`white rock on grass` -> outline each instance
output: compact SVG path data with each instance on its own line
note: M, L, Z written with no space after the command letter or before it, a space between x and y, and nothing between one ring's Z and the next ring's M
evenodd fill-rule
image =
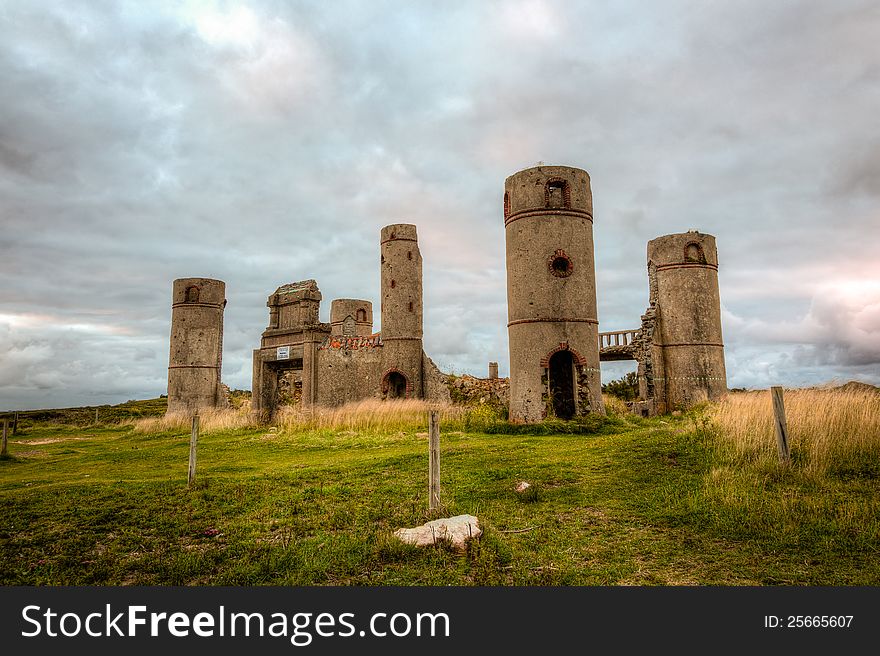
M441 541L448 541L457 550L464 550L468 540L479 538L482 533L478 518L472 515L465 514L449 518L443 518L431 521L415 528L402 528L395 531L394 535L405 543L420 547L433 545Z

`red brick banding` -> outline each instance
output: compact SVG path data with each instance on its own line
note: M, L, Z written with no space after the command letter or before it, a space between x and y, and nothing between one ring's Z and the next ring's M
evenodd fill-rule
M570 347L567 342L561 342L559 346L550 351L541 361L541 367L545 368L549 368L549 362L552 356L558 352L563 351L567 351L571 352L577 365L584 366L588 364L587 360L577 351L571 348Z
M551 210L543 209L535 209L523 210L510 215L505 220L505 227L515 221L523 218L534 217L561 216L569 216L588 219L592 224L593 220L592 215L586 211L574 209L552 208L548 208Z
M511 321L507 324L509 328L514 325L529 323L549 323L560 322L589 323L598 325L598 320L590 318L530 318L528 319L523 319Z
M655 270L659 271L673 269L696 268L704 268L718 271L718 265L716 264L706 263L689 262L685 263L674 263L657 265Z

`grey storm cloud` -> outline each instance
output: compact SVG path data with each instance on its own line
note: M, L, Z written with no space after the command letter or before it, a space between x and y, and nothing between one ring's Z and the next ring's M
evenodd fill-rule
M231 387L250 388L250 355L267 320L266 297L281 283L315 277L324 296L323 320L333 297L378 298L378 231L386 223L417 223L425 265L426 350L444 369L483 375L489 359L507 367L506 300L501 196L504 177L540 161L585 167L593 179L599 318L603 329L635 328L646 305L645 243L657 235L697 228L717 236L730 385L805 384L850 377L880 383L878 183L880 119L880 9L874 2L598 3L527 0L488 2L100 2L62 3L0 0L0 316L0 409L121 401L165 392L172 279L191 276L217 277L227 282L223 378ZM629 365L603 366L605 379L621 374Z

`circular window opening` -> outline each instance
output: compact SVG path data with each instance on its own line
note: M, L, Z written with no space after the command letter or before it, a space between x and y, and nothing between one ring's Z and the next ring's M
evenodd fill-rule
M558 251L549 259L549 267L551 274L557 277L566 277L570 276L573 270L573 264L570 258L562 251Z

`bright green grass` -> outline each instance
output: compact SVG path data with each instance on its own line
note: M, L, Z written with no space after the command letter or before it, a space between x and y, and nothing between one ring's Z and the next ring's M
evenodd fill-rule
M404 585L717 584L880 585L880 497L876 478L813 478L777 467L751 468L725 463L713 445L712 434L685 418L631 419L600 427L602 434L511 435L461 434L444 427L441 458L442 498L449 514L472 513L485 527L484 537L462 556L440 547L421 550L399 544L390 533L427 521L427 447L425 435L411 432L378 435L329 432L299 434L241 431L207 434L200 437L197 486L186 488L188 434L142 435L124 426L29 426L10 442L11 459L0 463L0 584ZM534 484L538 496L517 496L512 487L522 479Z

